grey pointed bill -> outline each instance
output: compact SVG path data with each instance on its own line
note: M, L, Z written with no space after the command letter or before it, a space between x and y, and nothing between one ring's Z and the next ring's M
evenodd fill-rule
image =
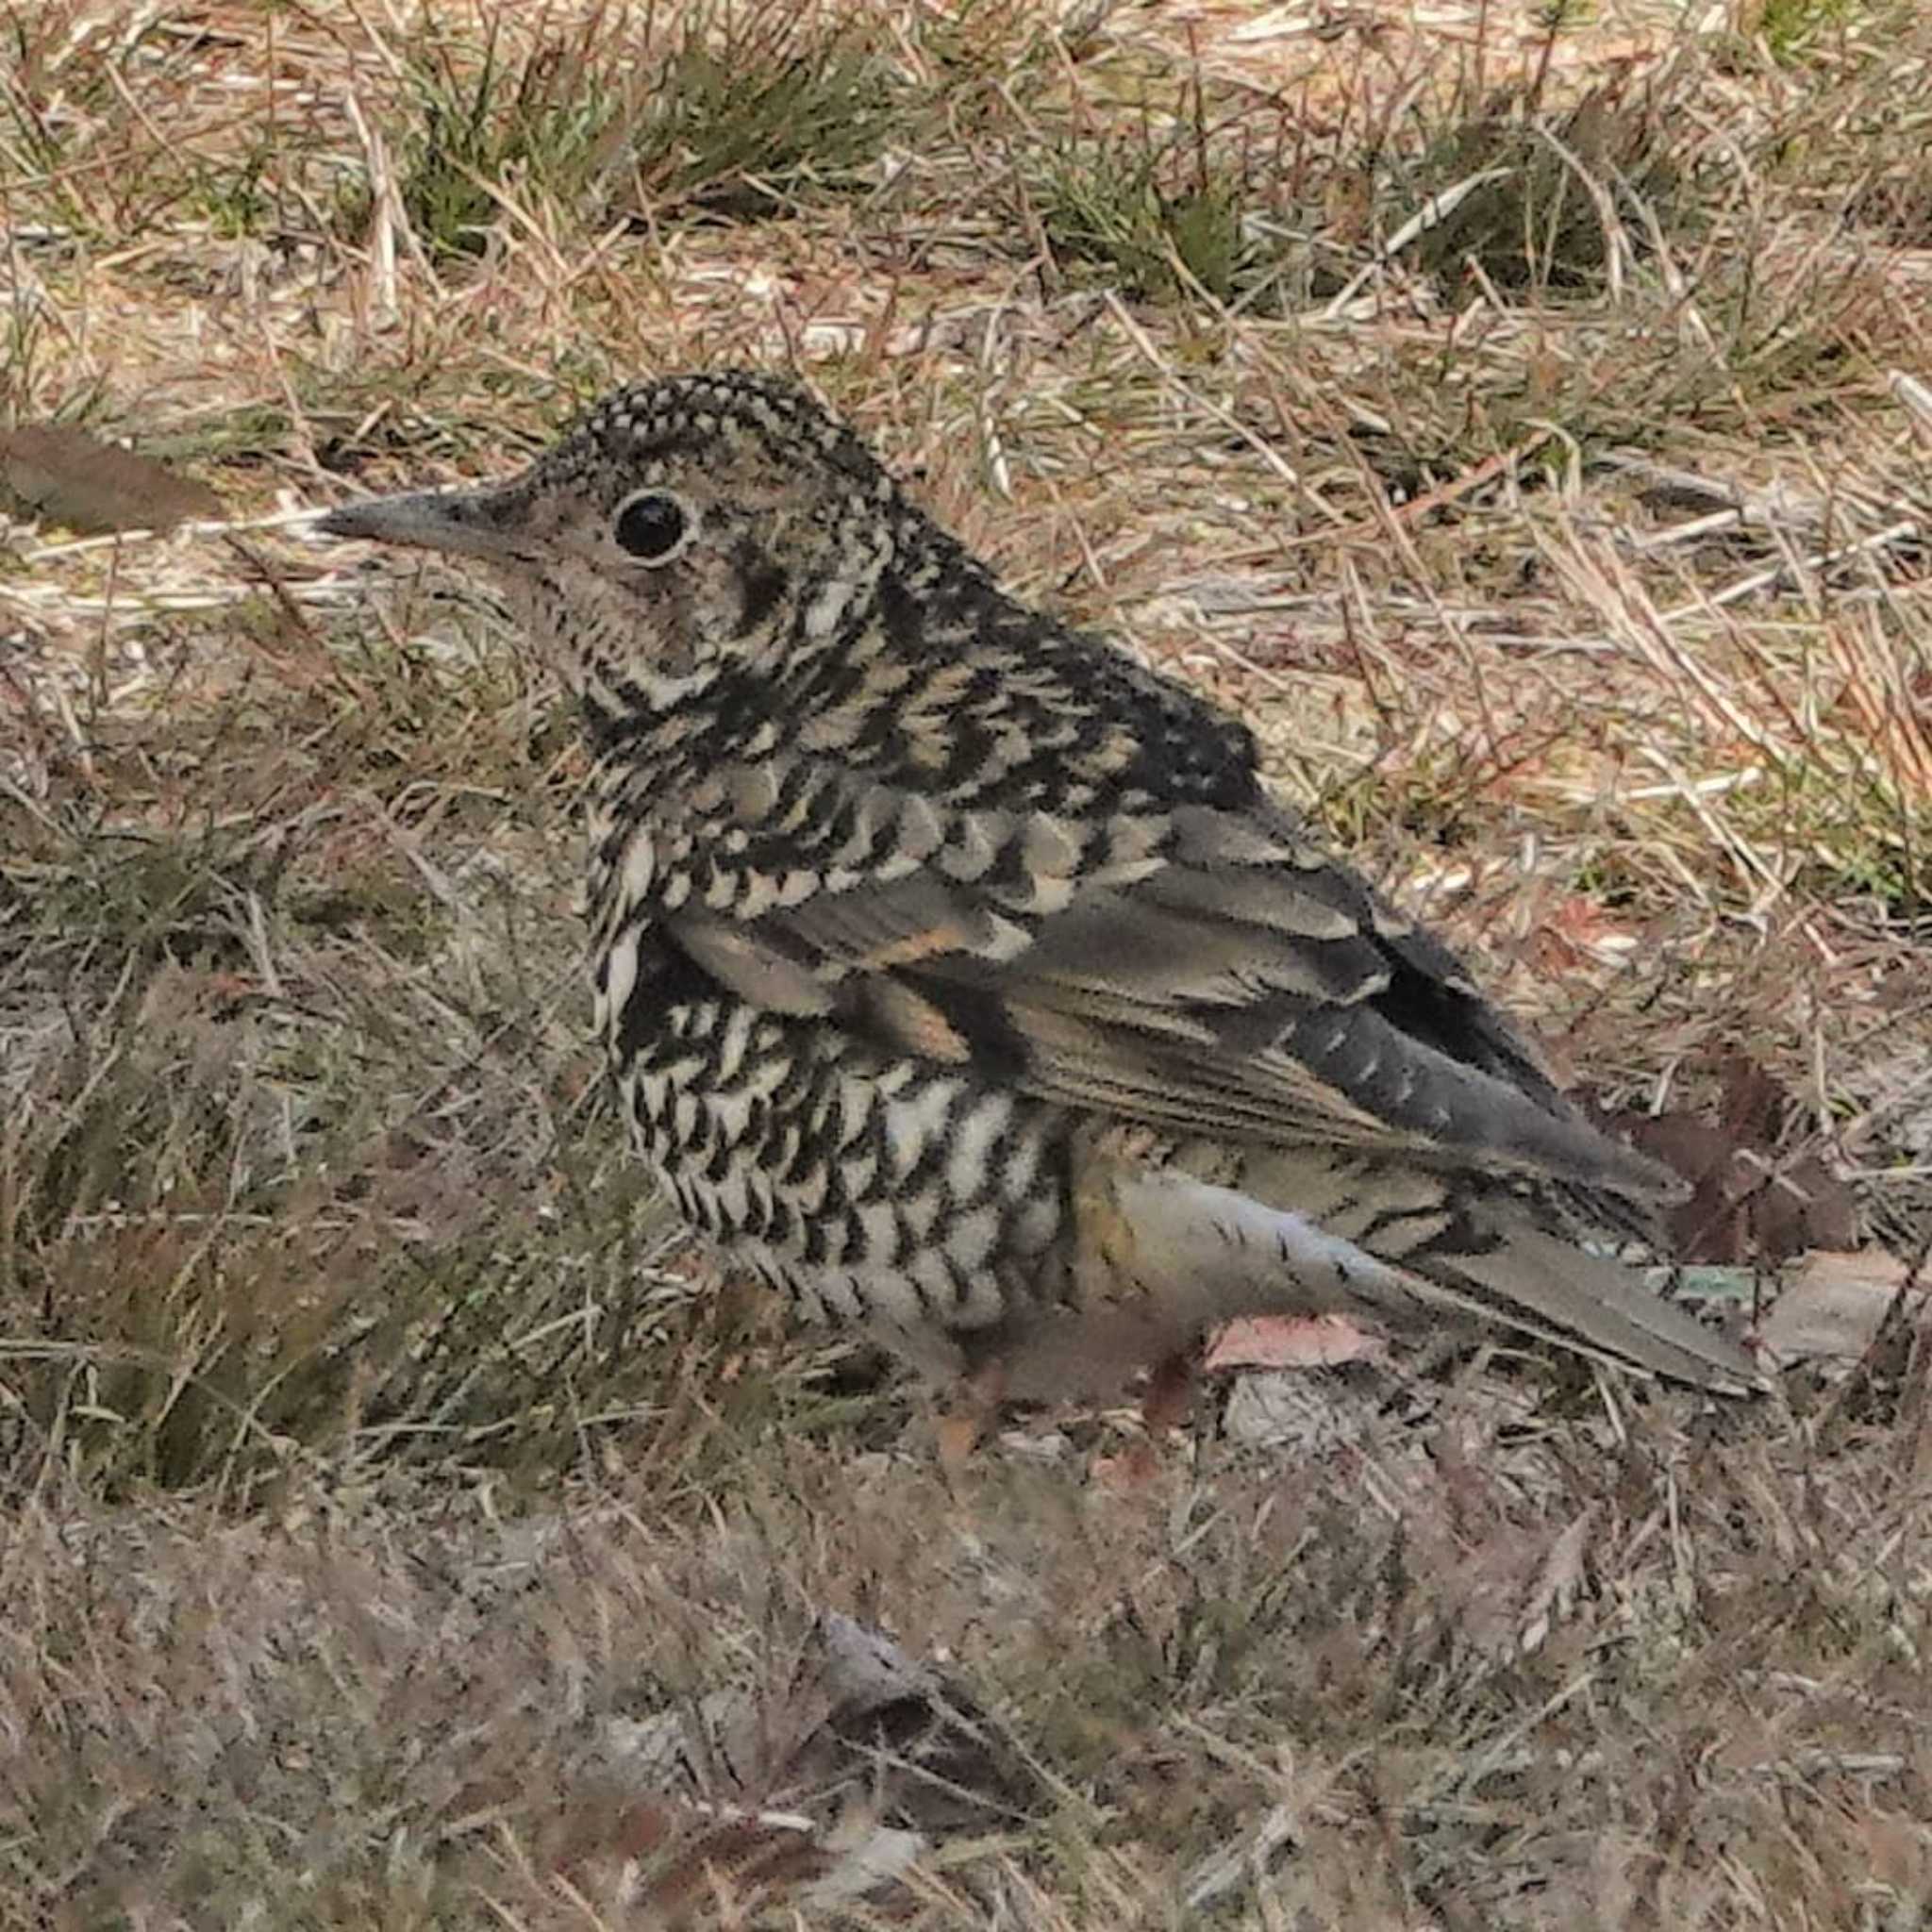
M496 517L495 492L472 491L413 492L341 507L323 515L314 526L322 535L418 548L487 560L510 560L519 554Z

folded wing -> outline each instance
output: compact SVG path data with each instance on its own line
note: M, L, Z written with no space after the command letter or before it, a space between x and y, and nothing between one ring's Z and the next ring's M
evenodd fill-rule
M821 805L841 824L870 827L866 850L845 846L818 867L791 866L776 886L757 873L755 827L714 817L702 827L712 888L663 916L690 957L746 999L782 1010L828 1014L891 1051L972 1068L1040 1097L1173 1132L1283 1145L1313 1143L1385 1149L1447 1167L1545 1177L1575 1189L1640 1200L1669 1198L1676 1185L1662 1170L1593 1129L1557 1093L1512 1026L1477 992L1451 953L1385 905L1357 874L1315 847L1283 812L1231 813L1191 807L1105 824L983 811L944 812L924 798L895 806L871 787L863 800Z

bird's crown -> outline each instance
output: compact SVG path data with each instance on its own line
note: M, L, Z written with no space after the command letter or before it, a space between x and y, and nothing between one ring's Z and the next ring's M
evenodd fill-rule
M631 384L604 397L539 467L554 475L599 463L617 471L637 470L675 458L732 447L758 451L779 468L813 460L882 503L896 500L897 489L862 442L796 385L756 372L729 370L666 377Z

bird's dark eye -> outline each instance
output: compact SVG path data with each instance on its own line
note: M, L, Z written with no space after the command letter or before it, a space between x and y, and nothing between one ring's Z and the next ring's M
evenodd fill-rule
M619 508L614 526L615 541L627 552L645 564L660 564L670 560L681 548L691 527L691 514L680 497L662 490L652 489L640 491L626 500Z

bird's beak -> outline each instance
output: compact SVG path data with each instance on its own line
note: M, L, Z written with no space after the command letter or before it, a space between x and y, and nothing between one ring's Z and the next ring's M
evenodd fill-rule
M314 527L322 534L425 549L491 561L511 561L521 554L503 525L499 491L425 491L373 500L334 509L319 519Z

